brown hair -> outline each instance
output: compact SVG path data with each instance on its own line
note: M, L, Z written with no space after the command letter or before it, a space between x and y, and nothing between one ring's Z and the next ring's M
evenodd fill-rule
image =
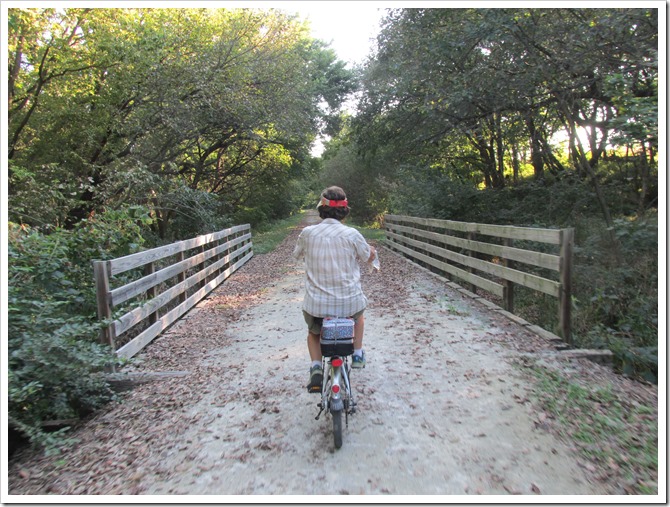
M319 215L321 219L332 218L341 221L348 216L350 211L349 207L332 207L323 205L318 207ZM321 194L321 196L329 200L346 200L346 195L343 189L337 186L332 186L325 189Z

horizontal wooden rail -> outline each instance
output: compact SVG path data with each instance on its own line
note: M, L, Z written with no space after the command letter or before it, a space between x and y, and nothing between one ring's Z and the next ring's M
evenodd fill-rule
M119 358L133 357L163 331L177 320L253 256L250 227L246 224L107 261L92 261L96 284L98 316L106 324L101 334L101 340L109 345ZM112 284L123 273L123 285L113 288ZM141 277L131 281L133 271L141 270ZM155 270L158 263L165 267ZM118 349L117 344L124 342Z
M393 215L386 215L385 220L397 221L463 232L469 232L503 238L534 241L544 243L560 245L560 229L546 229L511 226L503 226L435 219Z
M493 244L480 242L412 228L398 225L394 225L393 229L404 234L409 234L447 245L467 250L516 261L535 266L558 271L560 267L560 259L558 256L516 248Z
M558 298L560 334L566 342L571 343L570 311L573 229L548 229L524 227L491 225L395 215L385 215L384 224L389 246L404 255L435 270L457 278L470 285L471 292L475 292L479 288L503 299L503 305L508 312L513 313L513 287L519 285ZM551 245L545 248L559 248L556 254L532 250L531 247L521 248L512 245L513 240ZM531 268L555 272L556 280L547 278L548 275L527 272ZM497 238L501 243L492 243L492 238Z
M247 234L243 236L219 246L208 250L146 276L141 279L123 286L111 291L111 301L113 306L117 306L123 302L142 293L159 284L184 272L188 269L193 268L216 255L251 238L251 234Z
M210 244L223 238L229 238L242 231L249 231L251 227L248 224L235 226L215 233L200 236L168 245L140 252L108 261L110 268L110 275L113 276L149 263L172 256L180 252L184 252L206 244Z

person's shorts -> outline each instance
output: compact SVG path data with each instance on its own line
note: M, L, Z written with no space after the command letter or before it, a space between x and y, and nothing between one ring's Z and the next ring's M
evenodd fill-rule
M308 327L309 332L313 334L320 335L323 321L323 318L315 317L309 314L303 310L303 315ZM349 317L357 321L359 317L363 315L365 309L364 309Z

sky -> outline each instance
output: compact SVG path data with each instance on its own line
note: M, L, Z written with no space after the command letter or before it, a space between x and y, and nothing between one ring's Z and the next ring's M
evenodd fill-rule
M339 59L346 61L352 66L357 63L363 63L373 46L373 41L377 34L380 21L384 13L385 2L321 1L300 1L298 2L277 2L281 9L291 13L297 13L302 19L309 19L313 37L330 43L330 47L336 51Z
M348 62L348 67L352 69L354 65L363 63L373 47L373 42L377 34L380 20L384 13L383 2L287 2L281 8L290 13L297 13L301 18L309 20L313 37L327 42L333 50L337 53L338 59ZM311 151L312 156L320 156L324 150L323 139L316 139ZM354 104L347 105L352 108Z
M378 32L379 24L387 6L387 2L321 1L281 1L268 3L291 14L297 14L300 18L308 20L313 37L325 41L337 54L338 59L348 62L348 67L363 63L372 50L374 41ZM312 156L319 157L324 151L323 139L317 139L311 150ZM348 107L352 108L354 103L349 103Z

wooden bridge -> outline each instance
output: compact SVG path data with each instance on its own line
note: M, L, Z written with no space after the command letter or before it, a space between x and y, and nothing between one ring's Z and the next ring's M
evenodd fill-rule
M548 339L571 343L570 325L573 229L550 229L491 225L386 214L384 218L388 247L429 269L459 282L450 284L477 299L477 288L503 299L503 314ZM250 259L254 255L249 223L112 260L93 262L97 293L98 316L107 324L101 332L101 341L109 344L121 360L132 357ZM557 334L514 316L514 285L520 285L557 298L559 328ZM554 273L556 279L551 279L545 272ZM555 252L540 251L547 246Z

